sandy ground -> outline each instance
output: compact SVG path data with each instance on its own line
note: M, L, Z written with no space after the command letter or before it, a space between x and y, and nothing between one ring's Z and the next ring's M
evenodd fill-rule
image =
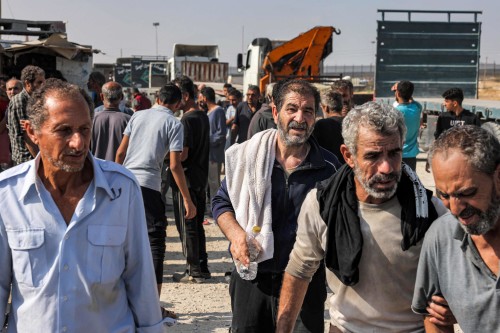
M169 328L168 332L212 332L217 333L228 332L231 320L230 299L228 293L228 285L224 277L224 272L232 270L233 265L227 251L228 247L228 242L215 224L206 225L205 229L207 240L207 248L209 259L209 267L213 277L204 284L184 284L172 282L172 273L184 271L185 260L183 256L180 243L173 219L173 215L170 211L169 218L169 225L167 229L167 248L164 275L164 282L161 297L162 305L176 312L179 316L178 324ZM417 166L417 172L424 184L430 189L434 190L434 182L431 174L425 172L425 154L420 154ZM325 311L325 321L329 318L328 311Z

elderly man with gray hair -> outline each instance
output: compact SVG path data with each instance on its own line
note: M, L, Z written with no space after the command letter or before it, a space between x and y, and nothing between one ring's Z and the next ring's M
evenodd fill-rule
M312 135L318 142L321 146L334 154L342 164L345 162L339 148L344 142L342 135L342 125L343 117L341 113L343 106L342 94L332 89L326 89L321 92L321 106L325 119L319 119L316 124Z
M442 203L432 196L432 192L424 188L416 174L402 162L402 151L406 130L402 114L390 106L369 102L350 111L344 119L342 131L345 143L340 147L346 164L329 179L318 184L305 198L299 215L296 241L287 267L281 292L277 332L291 332L308 283L321 262L325 261L328 283L333 293L330 299L331 332L423 332L423 322L410 308L422 240L431 223L447 211ZM446 316L448 310L444 307L439 307L438 311ZM445 304L445 299L439 299L440 303Z
M164 329L155 281L153 264L148 242L144 208L141 202L141 191L134 176L122 166L93 158L89 151L93 111L91 98L80 88L57 79L49 79L46 84L32 94L27 109L28 120L25 124L26 133L41 150L35 159L12 168L0 175L0 196L4 208L0 212L0 322L4 324L4 315L11 291L12 306L8 324L8 332L135 332L162 333Z
M454 332L449 328L437 327L428 318L434 311L428 306L432 295L444 295L463 332L498 332L500 325L500 295L499 291L500 251L500 143L493 135L481 128L471 125L450 128L444 132L433 144L429 152L429 161L432 167L437 192L445 205L451 212L443 216L434 223L425 236L418 268L412 307L415 312L424 315L424 323L427 332Z
M101 97L104 102L102 111L96 112L93 121L93 126L91 148L92 153L95 157L110 161L114 161L119 146L123 138L123 134L131 115L120 111L119 107L120 103L123 98L122 86L116 82L107 82L102 87Z

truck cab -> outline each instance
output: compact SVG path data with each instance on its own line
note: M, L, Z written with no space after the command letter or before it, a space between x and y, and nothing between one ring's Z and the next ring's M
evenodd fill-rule
M256 38L248 45L245 64L243 64L243 58L242 54L238 54L238 70L243 72L243 89L244 93L248 90L248 86L253 85L259 86L261 78L265 75L265 71L262 67L266 56L271 50L286 42L277 40L273 41L267 38Z

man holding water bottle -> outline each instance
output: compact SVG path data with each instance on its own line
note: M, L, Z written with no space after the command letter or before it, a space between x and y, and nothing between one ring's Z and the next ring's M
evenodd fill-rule
M278 130L272 129L260 132L244 143L235 145L226 151L226 177L212 203L213 215L222 231L231 243L230 249L234 262L241 266L250 267L249 248L246 238L255 237L259 245L260 252L255 261L258 265L257 276L252 280L243 280L235 269L232 274L229 290L233 315L231 328L233 332L271 332L275 330L277 309L284 270L295 241L297 226L297 218L301 204L307 193L316 183L329 177L336 171L340 164L334 155L319 146L311 136L320 99L318 90L304 80L287 80L277 83L273 116L278 126ZM324 332L324 302L326 296L324 267L315 274L308 289L307 294L297 325L303 327L306 332Z

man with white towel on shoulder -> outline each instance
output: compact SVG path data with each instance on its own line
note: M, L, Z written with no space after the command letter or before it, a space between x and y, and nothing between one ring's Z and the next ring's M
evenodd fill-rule
M279 129L270 129L256 134L250 139L240 144L233 145L226 152L226 178L212 202L213 215L222 231L231 243L230 250L232 257L245 265L249 265L249 253L245 235L257 224L261 229L258 239L262 247L261 253L257 260L258 264L257 277L251 281L244 280L233 270L229 289L233 314L231 328L232 332L274 332L276 325L276 317L282 277L295 241L298 213L305 196L318 182L331 176L340 165L336 157L325 149L321 148L311 135L314 127L316 111L319 107L320 97L316 88L306 81L300 80L288 80L279 82L272 112ZM326 298L325 277L324 266L316 274L309 286L307 294L297 325L307 332L324 332L324 302Z

